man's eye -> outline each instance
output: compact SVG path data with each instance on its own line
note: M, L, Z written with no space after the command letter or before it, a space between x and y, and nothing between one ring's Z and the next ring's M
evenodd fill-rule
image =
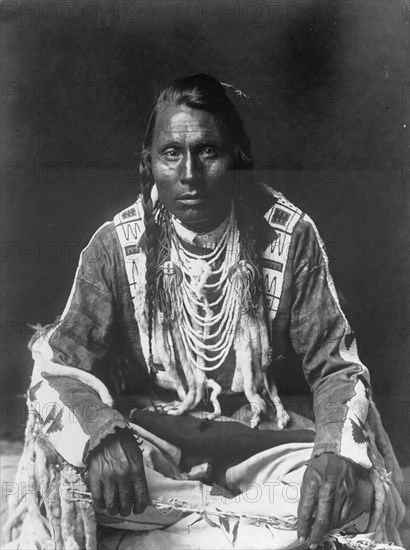
M179 157L179 153L177 150L173 149L168 149L162 154L166 157L165 158L172 160L176 159Z
M217 152L215 148L211 147L207 147L203 149L200 154L201 157L207 159L214 158L217 156Z

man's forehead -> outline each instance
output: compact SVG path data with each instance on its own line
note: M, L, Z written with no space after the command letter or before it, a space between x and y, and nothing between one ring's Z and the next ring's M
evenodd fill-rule
M159 113L157 119L154 132L155 138L162 141L171 138L187 136L185 137L199 136L217 139L222 139L222 126L216 117L207 112L182 106L170 106Z

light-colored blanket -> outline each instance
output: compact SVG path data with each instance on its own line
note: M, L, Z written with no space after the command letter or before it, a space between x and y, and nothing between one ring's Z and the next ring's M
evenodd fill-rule
M154 497L160 494L167 499L176 498L200 509L206 510L208 518L217 525L212 526L197 513L189 515L165 529L146 532L111 533L101 541L107 549L129 550L190 549L231 549L235 538L235 549L283 549L297 545L296 528L285 528L279 524L291 523L296 516L302 478L312 451L312 443L298 443L279 446L275 448L258 454L228 470L227 481L230 489L242 491L238 496L230 499L223 496L212 496L210 487L196 481L177 481L159 477L147 468L148 483ZM225 522L225 528L219 517L211 514L216 511L248 516L239 520L231 515ZM256 516L271 516L278 519L278 527L251 519ZM356 521L357 528L365 529L370 515L364 512Z
M103 512L97 512L96 519L101 524L115 528L106 534L97 546L101 550L196 549L232 548L234 543L236 549L283 549L297 545L295 519L303 474L312 451L312 443L296 443L284 445L259 453L231 468L227 472L226 478L229 489L239 494L233 498L212 495L212 487L195 480L185 479L179 468L180 453L179 449L139 427L135 426L142 439L144 463L151 499L155 502L173 502L198 511L183 516L175 510L168 512L150 506L144 513L137 516L131 515L126 518L108 516ZM358 529L365 530L370 515L366 511L353 521ZM7 476L10 483L7 494L3 494L4 500L16 490L21 492L22 488L14 484L10 468ZM14 541L4 545L4 549L28 549L19 536ZM255 520L255 517L273 517L277 525ZM81 548L72 542L66 542L64 549ZM49 547L43 542L43 549Z

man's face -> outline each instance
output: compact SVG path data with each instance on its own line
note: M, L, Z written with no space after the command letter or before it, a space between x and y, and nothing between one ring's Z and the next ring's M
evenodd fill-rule
M194 230L200 232L212 230L220 224L230 210L231 188L226 172L234 167L234 158L233 149L216 117L211 113L183 106L169 105L158 115L154 131L152 149L152 172L157 185L159 198L163 205L183 223Z

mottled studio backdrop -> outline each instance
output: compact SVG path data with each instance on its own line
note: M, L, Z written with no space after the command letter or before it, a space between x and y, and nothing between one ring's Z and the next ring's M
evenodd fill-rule
M2 2L1 60L2 64L2 289L2 434L8 436L22 433L14 394L22 394L27 387L31 365L26 345L30 335L26 324L51 322L62 310L69 293L79 254L97 227L135 199L138 190L137 165L142 138L153 99L165 82L191 73L207 72L243 91L250 99L231 93L242 114L251 138L257 168L255 178L274 186L313 217L327 245L334 279L345 300L344 308L358 336L360 355L371 371L374 388L385 423L403 464L408 456L408 430L410 418L408 358L409 342L408 287L406 281L409 263L408 204L410 165L408 161L409 53L409 3L395 0L230 2L173 1L131 2L114 0L110 2L43 1ZM291 390L281 371L279 384L284 393ZM298 382L298 392L306 389Z

